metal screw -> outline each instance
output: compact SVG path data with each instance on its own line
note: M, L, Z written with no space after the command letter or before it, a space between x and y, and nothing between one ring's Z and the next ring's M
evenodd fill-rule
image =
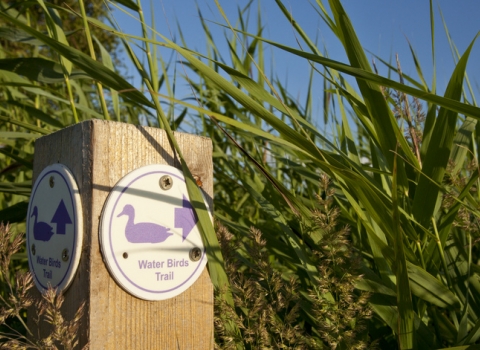
M160 187L164 190L169 190L173 185L173 181L170 175L165 175L161 177L159 183Z
M202 253L200 248L196 247L195 247L190 250L189 255L190 260L195 262L200 260Z
M35 255L36 253L36 249L35 244L32 244L31 249L32 254Z
M128 258L128 253L126 252L123 253L123 258L126 259Z
M67 260L68 262L69 257L68 253L68 249L65 248L62 252L62 260L66 262Z
M51 176L49 180L50 187L53 188L54 186L54 176Z

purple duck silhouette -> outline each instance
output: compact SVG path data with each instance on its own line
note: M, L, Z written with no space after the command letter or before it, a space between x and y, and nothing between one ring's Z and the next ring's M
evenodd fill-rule
M128 219L125 230L125 235L128 241L132 243L159 243L164 241L170 236L174 233L169 232L169 228L156 224L152 223L142 222L136 224L134 223L135 215L135 211L132 205L128 204L124 206L123 210L117 217L124 215L128 215Z
M33 211L31 215L31 217L35 217L34 222L33 231L34 239L37 240L45 241L49 241L53 234L54 234L53 229L48 223L44 222L37 222L38 215L38 211L37 206L34 206Z

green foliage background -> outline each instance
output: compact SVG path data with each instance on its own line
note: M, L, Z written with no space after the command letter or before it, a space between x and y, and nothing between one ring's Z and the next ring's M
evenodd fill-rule
M144 32L141 37L134 37L100 21L108 12L94 12L81 0L68 6L61 2L34 1L1 2L0 24L0 220L13 222L23 231L30 188L35 139L85 119L98 118L163 127L178 150L172 131L182 127L210 137L214 143L215 217L235 235L237 252L248 268L248 241L252 239L250 226L258 227L267 243L261 246L283 282L298 283L299 316L294 322L318 341L318 348L335 347L315 328L319 321L308 311L323 300L337 300L332 292L319 287L324 276L315 252L325 252L328 230L315 219L335 207L339 211L335 218L338 230L349 225L349 243L341 243L360 257L356 265L364 278L356 280L356 294L370 292L369 304L374 314L361 336L384 348L419 349L474 348L480 337L479 222L479 181L478 154L480 113L465 71L475 38L459 59L443 97L436 94L435 78L430 85L424 80L421 67L416 65L418 77L403 76L397 64L384 62L396 80L376 75L339 0L316 1L317 12L345 49L348 65L325 57L296 21L290 23L306 45L305 51L266 39L261 32L249 33L242 17L234 27L225 15L219 1L214 1L230 32L228 53L220 53L210 35L209 23L201 20L209 44L207 56L186 48L183 40L173 42L147 25L139 4L130 0L107 1L108 5L134 11ZM324 80L324 91L314 91L311 79L304 104L291 97L296 93L266 73L263 50L266 44L310 63L310 74ZM203 236L209 249L209 271L223 305L235 306L217 237L204 208L198 211ZM117 45L121 46L142 79L142 92L133 86L114 67ZM312 122L312 96L324 94L324 120L335 136L327 137ZM160 54L159 47L178 53L189 75L171 78L168 62ZM195 101L174 98L177 79L189 82ZM190 197L200 202L201 195L183 161ZM225 332L240 335L243 328L227 322ZM76 18L76 28L67 27L61 18ZM275 1L290 22L291 16L280 0ZM138 57L133 45L139 45L147 56ZM340 340L335 346L348 349L351 345ZM239 315L248 315L248 310L233 307ZM250 347L239 338L235 348ZM321 177L330 179L329 187L322 184ZM251 3L238 12L244 17ZM337 271L340 277L347 272L345 266ZM323 313L326 324L332 321Z

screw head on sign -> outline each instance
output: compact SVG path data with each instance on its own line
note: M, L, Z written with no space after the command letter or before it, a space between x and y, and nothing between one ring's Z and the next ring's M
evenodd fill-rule
M62 260L66 262L67 260L68 262L69 257L68 253L68 249L64 249L62 252Z
M51 188L53 188L55 183L54 180L54 176L50 176L49 180L49 184Z
M160 187L164 190L169 190L173 185L173 181L170 175L165 175L161 177L159 183Z
M189 257L191 261L195 262L200 260L202 253L200 248L196 247L195 247L191 249L189 253Z
M35 244L32 244L31 249L32 255L35 255L36 253L36 249Z
M128 258L128 253L126 252L123 253L123 258L126 259Z

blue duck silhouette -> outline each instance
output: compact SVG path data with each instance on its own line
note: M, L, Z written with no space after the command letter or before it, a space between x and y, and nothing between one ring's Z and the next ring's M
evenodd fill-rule
M54 234L53 229L48 223L44 222L37 222L38 215L38 211L37 206L34 206L33 211L31 215L31 217L35 217L34 222L33 232L34 238L35 240L48 241L49 241L53 234Z
M116 216L119 217L127 214L128 218L125 230L125 235L127 239L130 243L157 243L164 242L170 236L174 234L169 231L170 229L160 225L152 223L143 222L135 224L134 222L135 216L135 211L132 205L126 204L121 213Z

